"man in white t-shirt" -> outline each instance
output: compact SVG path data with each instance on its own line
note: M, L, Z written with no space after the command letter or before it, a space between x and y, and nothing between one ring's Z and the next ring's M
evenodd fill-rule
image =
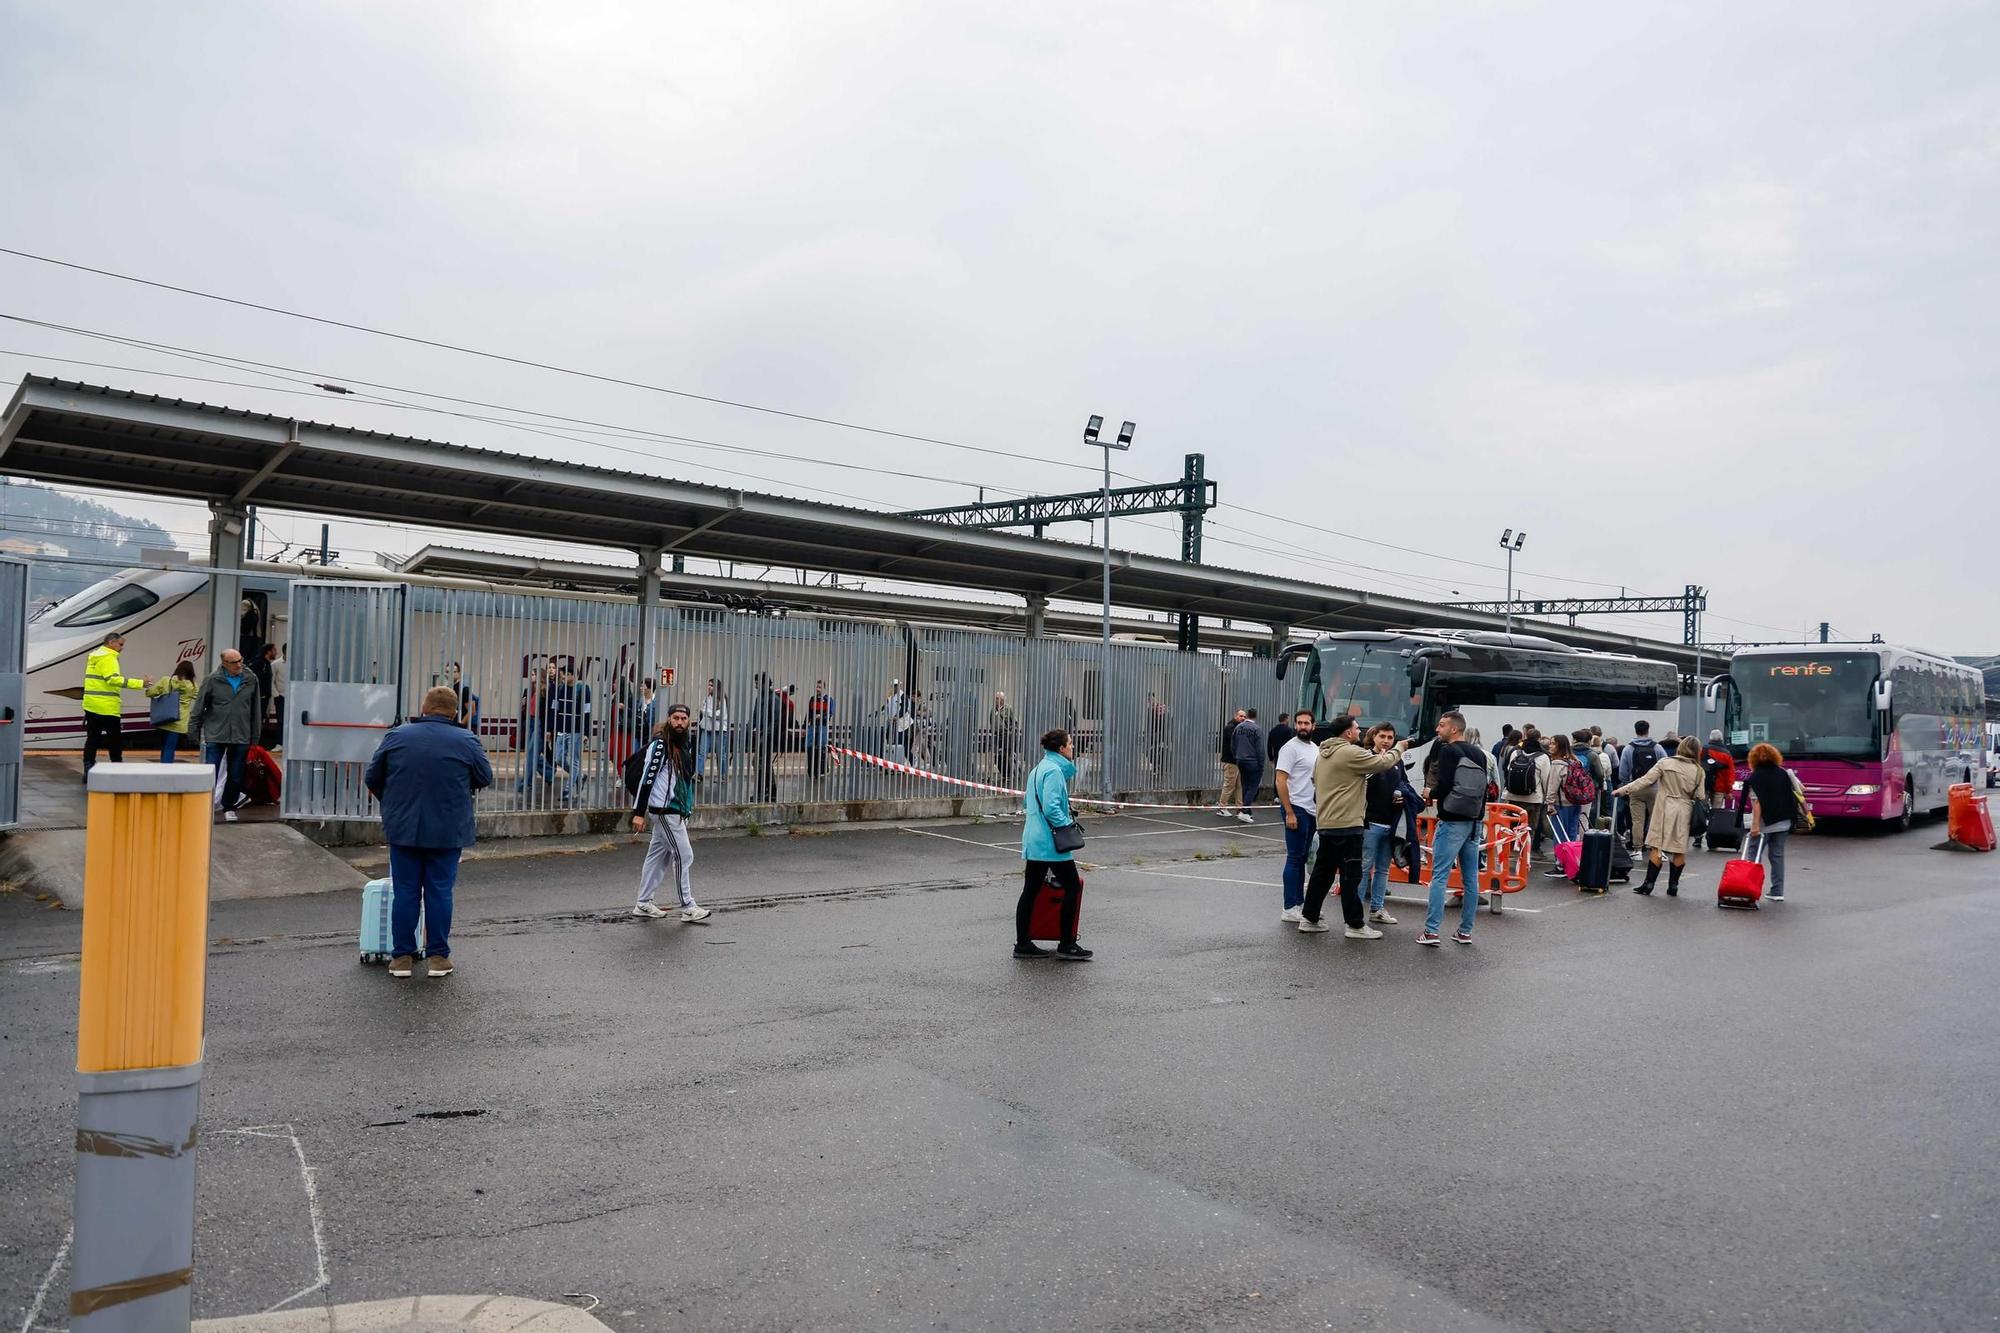
M1307 863L1316 839L1316 795L1313 771L1320 752L1313 738L1315 719L1311 710L1300 710L1290 719L1295 734L1278 752L1275 777L1278 799L1284 813L1286 860L1283 872L1283 910L1280 921L1296 924L1302 919Z

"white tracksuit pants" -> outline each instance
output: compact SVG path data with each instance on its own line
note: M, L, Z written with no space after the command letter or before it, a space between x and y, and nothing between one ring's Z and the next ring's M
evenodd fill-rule
M641 905L651 903L670 870L675 875L680 905L683 909L696 905L691 885L692 848L683 816L669 813L662 815L648 814L651 836L642 867L637 903Z

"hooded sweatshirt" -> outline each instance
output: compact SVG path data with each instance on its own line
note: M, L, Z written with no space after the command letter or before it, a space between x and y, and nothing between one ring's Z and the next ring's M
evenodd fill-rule
M1321 744L1314 772L1318 829L1323 832L1360 830L1365 824L1367 776L1399 765L1409 746L1409 739L1398 742L1391 750L1378 754L1343 738L1332 738Z

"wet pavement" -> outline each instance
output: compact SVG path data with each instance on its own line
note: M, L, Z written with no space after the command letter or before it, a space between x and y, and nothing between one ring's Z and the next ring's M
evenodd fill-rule
M218 904L213 925L196 1310L206 1316L464 1290L582 1304L615 1330L778 1328L1962 1329L2000 1322L2000 1178L1992 1159L1999 1118L2000 859L1933 851L1941 826L1897 837L1832 835L1795 842L1790 902L1755 913L1718 911L1712 891L1723 857L1697 854L1680 898L1588 897L1538 879L1464 948L1418 949L1416 906L1378 943L1280 928L1275 829L1171 816L1092 821L1084 937L1100 956L1080 966L1009 958L1018 826L992 824L697 841L697 889L717 914L699 927L626 917L639 849L470 863L461 882L452 979L397 982L354 961L352 900L322 897ZM0 1216L0 1319L59 1326L69 1199L78 919L0 893L5 1211Z

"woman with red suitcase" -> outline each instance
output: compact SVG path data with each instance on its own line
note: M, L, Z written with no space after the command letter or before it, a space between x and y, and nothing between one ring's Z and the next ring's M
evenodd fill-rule
M1758 838L1760 852L1767 854L1769 863L1769 885L1765 897L1771 901L1783 901L1785 897L1785 853L1791 831L1799 815L1797 785L1791 773L1784 768L1781 752L1768 743L1758 743L1749 753L1750 772L1744 783L1744 798L1750 813L1749 835Z
M1073 742L1067 731L1059 728L1046 732L1041 741L1045 756L1027 779L1023 836L1024 885L1016 910L1015 958L1050 957L1050 951L1035 944L1031 936L1033 914L1045 880L1052 880L1063 892L1058 946L1053 955L1063 961L1087 961L1093 954L1076 941L1082 888L1073 852L1082 846L1081 829L1071 811L1067 789L1076 772Z

